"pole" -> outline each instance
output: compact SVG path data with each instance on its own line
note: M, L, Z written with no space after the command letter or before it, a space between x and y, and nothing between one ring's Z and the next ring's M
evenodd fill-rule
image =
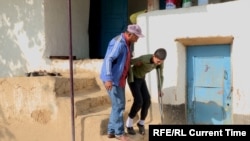
M161 118L161 122L163 125L164 121L164 115L163 108L162 95L159 95L160 92L161 94L161 89L162 85L161 87L162 83L161 85L162 81L161 83L160 69L158 68L156 69L157 73L157 77L158 89L158 101L159 107Z
M70 82L71 98L71 111L72 127L72 141L75 141L75 127L74 110L74 91L73 74L73 69L72 48L72 30L71 9L71 0L68 0L68 7L69 25L68 23L69 27L68 26L69 30L69 57L70 73Z

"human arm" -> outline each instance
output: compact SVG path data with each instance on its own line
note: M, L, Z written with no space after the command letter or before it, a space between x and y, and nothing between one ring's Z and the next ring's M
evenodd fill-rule
M145 78L145 75L154 69L155 69L156 65L155 67L155 63L154 65L151 60L152 58L152 54L146 54L148 55L143 55L139 57L135 58L132 59L131 62L133 69L133 75L138 78Z
M140 65L140 61L139 60L141 59L136 58L135 59L131 59L130 61L130 65L131 65L129 69L127 81L128 81L128 83L134 82L134 75L132 67L135 65Z
M106 89L111 89L112 87L112 85L116 84L117 86L118 80L119 82L117 75L120 75L121 71L122 73L122 68L118 66L120 66L124 64L124 61L123 61L125 57L124 45L122 41L121 40L121 36L117 36L117 37L110 41L109 45L107 49L105 57L103 63L101 74L102 80L104 81Z
M142 56L132 58L131 61L131 65L140 66L143 64L148 65L152 64L151 60L153 55L154 54L146 54L144 55L140 55Z
M143 61L144 60L140 57L135 58L131 59L131 66L138 66L142 65Z

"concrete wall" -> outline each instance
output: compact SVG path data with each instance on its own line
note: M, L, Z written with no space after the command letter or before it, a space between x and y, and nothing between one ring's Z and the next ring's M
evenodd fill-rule
M55 1L44 1L44 20L45 24L46 52L46 56L69 56L69 40L70 36L69 25L69 12L68 8L69 8L68 0L57 0ZM89 58L89 43L88 32L89 10L89 0L85 1L79 0L71 1L71 18L72 24L72 51L73 49L72 55L76 56L78 59Z
M50 70L50 61L49 56L69 56L70 45L69 38L69 19L68 0L52 0L54 1L42 0L29 1L21 0L0 0L0 34L1 32L0 41L0 64L1 68L0 77L13 77L22 76L27 72L41 70ZM76 56L78 59L89 58L88 30L89 10L89 1L75 0L71 1L72 29L72 55Z
M250 11L248 7L250 2L246 0L240 0L238 1L228 2L217 4L211 4L203 6L195 6L188 8L181 8L173 10L160 10L147 13L138 16L138 24L142 27L142 31L147 37L139 39L135 46L135 56L137 56L148 53L153 53L158 48L163 47L167 49L168 53L167 59L165 62L165 69L164 74L166 78L164 82L163 89L165 95L163 99L164 104L171 105L180 105L185 104L186 92L186 70L186 52L184 44L175 40L181 38L188 39L200 37L226 37L230 36L234 37L231 49L232 82L233 92L232 90L233 104L233 115L249 116L250 114L249 104L250 96L250 89L247 82L250 77L249 70L245 63L249 58L248 49L249 45L250 21L246 20ZM157 103L157 94L156 77L155 72L151 72L147 77L148 82L152 95L153 102ZM235 124L242 121L239 120L234 119Z

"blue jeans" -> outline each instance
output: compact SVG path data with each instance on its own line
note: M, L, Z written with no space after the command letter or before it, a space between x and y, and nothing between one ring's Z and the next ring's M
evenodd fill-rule
M124 134L124 121L123 116L125 108L125 88L122 88L118 86L114 86L113 84L111 91L108 91L109 96L111 100L112 107L111 112L109 119L108 128L108 134L111 134L120 135Z

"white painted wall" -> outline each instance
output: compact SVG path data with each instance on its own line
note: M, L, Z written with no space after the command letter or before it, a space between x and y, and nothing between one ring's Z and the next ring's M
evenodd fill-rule
M1 67L0 77L10 77L23 76L26 72L42 70L50 70L50 61L49 56L69 56L70 45L69 40L69 21L68 0L0 0L0 69ZM79 0L71 0L72 30L72 55L76 56L79 59L89 58L88 26L89 14L89 0L85 1Z
M44 11L42 1L37 1L11 0L7 1L3 0L0 0L0 36L0 64L1 68L0 77L20 75L31 68L42 66L45 64L45 60L40 58L43 58L43 54L45 50L44 17L43 11Z
M165 70L164 72L165 78L163 90L165 94L163 100L165 104L172 104L172 105L185 103L186 91L185 93L186 81L186 54L185 47L174 40L177 38L220 36L233 36L234 38L232 46L231 55L232 74L233 98L233 113L236 114L250 115L250 102L249 104L250 96L250 88L248 85L248 81L250 77L250 69L247 62L250 58L248 50L250 45L249 41L250 27L249 29L250 22L247 18L250 11L249 7L250 1L246 0L239 0L237 1L215 4L211 4L203 6L196 6L188 8L181 8L173 10L159 10L139 15L137 20L139 25L142 27L142 31L147 37L139 39L135 46L135 56L137 56L148 53L153 53L158 48L163 47L167 49L168 55L164 65L165 65ZM156 77L155 72L151 72L147 77L152 96L153 102L157 102L157 94Z
M175 42L175 38L218 36L234 36L232 47L231 61L232 67L233 105L233 113L250 115L249 103L250 97L250 88L248 85L248 78L250 78L250 69L247 65L247 60L249 60L249 46L250 22L247 18L250 12L249 5L249 0L239 0L237 1L215 4L211 4L203 6L196 6L171 10L159 10L153 11L143 14L138 17L138 23L141 27L146 37L139 40L135 45L135 55L138 56L147 53L153 53L157 48L162 47L166 48L168 52L168 56L165 65L165 73L164 90L165 95L163 100L165 104L181 104L185 103L185 87L186 53L185 48L182 44ZM68 0L7 0L0 0L0 67L1 65L0 77L23 76L25 72L43 69L50 69L50 60L47 58L51 55L69 56L68 5ZM88 31L89 1L74 0L72 3L72 24L73 54L79 58L88 58ZM151 92L153 102L157 102L156 78L155 72L151 72L147 77Z
M69 42L70 36L69 38L70 33L69 28L69 12L68 8L69 8L68 0L54 0L52 1L44 1L44 8L45 6L44 14L45 12L44 20L45 24L46 46L46 56L69 56ZM72 33L72 51L73 49L72 55L76 56L78 59L89 58L89 43L88 32L89 10L89 0L85 1L79 0L71 0L71 11Z

